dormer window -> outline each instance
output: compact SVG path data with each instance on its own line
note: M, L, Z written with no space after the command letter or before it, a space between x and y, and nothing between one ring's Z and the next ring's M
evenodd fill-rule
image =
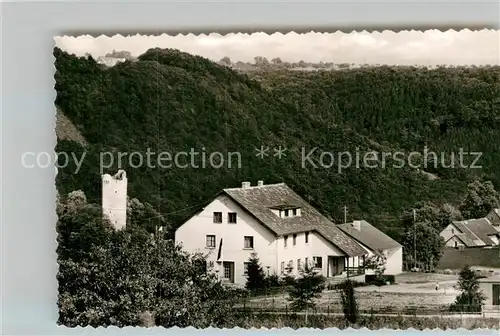
M280 205L278 206L270 207L270 210L274 213L281 218L291 218L296 217L301 215L301 211L300 207L292 205Z

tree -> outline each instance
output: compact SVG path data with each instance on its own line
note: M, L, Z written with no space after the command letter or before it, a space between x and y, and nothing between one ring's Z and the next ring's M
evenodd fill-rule
M406 264L413 267L415 265L420 268L433 269L438 263L442 254L442 249L444 246L444 241L436 228L438 224L434 222L422 221L406 228L403 234L402 246L403 244L404 258Z
M369 268L374 270L376 277L376 282L382 284L383 282L383 275L386 269L387 258L385 253L381 250L379 250L365 261L365 267Z
M306 323L307 325L308 313L308 309L316 307L315 299L321 297L321 294L325 288L325 278L320 274L315 271L309 265L305 265L304 269L300 270L300 274L288 291L289 295L289 299L292 303L291 306L293 310L297 311L306 310Z
M265 274L262 267L261 267L259 258L258 258L256 253L252 253L248 261L247 272L246 278L247 276L246 288L252 292L256 292L265 288L266 285Z
M168 224L164 216L160 213L150 204L146 202L144 203L140 202L137 198L128 198L127 203L127 226L135 225L139 225L143 228L150 233L155 233L161 226L163 233L164 231L169 239L174 239L174 232Z
M231 66L232 62L231 63L231 59L227 56L223 57L219 62L221 64L227 66Z
M416 221L426 221L430 222L434 224L436 229L441 231L443 229L454 220L461 220L462 216L459 210L452 205L448 203L446 203L440 206L428 201L424 202L419 202L414 206ZM403 225L408 226L412 226L414 221L413 210L403 213Z
M499 207L500 201L500 197L498 193L491 182L487 181L483 183L478 180L476 180L469 184L467 190L467 194L462 202L460 206L460 210L465 218L470 219L486 217L491 210Z
M272 63L276 65L282 64L283 63L281 59L278 57L274 58L271 60L271 64Z
M132 326L144 324L144 316L151 315L157 325L168 327L176 326L183 327L192 326L201 328L226 325L233 320L232 307L238 296L234 290L225 287L216 277L205 270L206 261L203 255L186 253L162 232L151 233L140 223L132 223L122 230L116 231L105 225L107 221L102 221L102 213L97 206L80 202L84 199L77 193L69 197L70 203L61 207L58 226L59 238L59 271L58 275L59 287L59 323L69 326Z
M465 266L459 274L459 279L457 284L455 285L455 289L459 290L460 293L455 300L455 302L451 305L450 310L454 311L467 312L480 312L484 301L485 297L479 287L478 277L475 273L469 266Z
M355 292L353 284L351 280L347 280L340 284L340 289L341 301L343 309L344 316L347 321L352 324L355 324L358 318L359 314L358 306L357 301L355 296Z
M269 65L269 62L266 57L261 56L257 56L253 58L256 66L265 66Z
M113 230L111 223L103 217L101 208L95 204L87 203L87 199L85 195L81 190L70 192L65 198L60 198L56 205L58 220L56 225L58 246L57 251L59 259L70 259L77 261L86 258L94 246L102 246L107 243Z

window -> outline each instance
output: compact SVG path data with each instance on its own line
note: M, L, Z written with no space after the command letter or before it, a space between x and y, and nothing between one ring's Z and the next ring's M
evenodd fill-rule
M229 263L225 263L223 267L224 267L224 279L231 279L231 267Z
M237 217L235 212L232 212L228 213L228 223L235 224L236 224L237 220Z
M320 268L321 270L322 266L322 257L313 257L314 268Z
M286 234L284 237L284 246L286 249L287 245L287 241L288 237Z
M253 249L254 247L254 245L253 236L245 236L244 239L244 248L247 249Z
M222 223L222 212L214 212L213 215L213 222L216 223Z
M207 261L207 265L209 269L213 268L214 266L214 261Z
M249 262L245 262L243 263L244 265L244 275L247 275L248 273L248 267L250 263Z
M296 241L297 235L295 234L293 234L293 245L295 246L296 245Z
M284 274L285 268L285 262L281 262L281 274Z
M454 233L454 229L452 227L451 232L453 235Z
M293 260L290 260L288 264L289 270L287 271L292 272L293 268Z
M454 242L454 247L456 248L458 245L457 241Z
M301 259L297 259L297 269L300 270L301 268Z
M305 243L307 244L308 243L309 233L310 232L306 232L305 235Z
M293 209L293 216L297 216L297 209Z
M285 217L289 217L289 210L287 210L289 209L285 210Z
M305 260L305 267L309 267L308 261L308 257L306 257Z
M215 248L216 235L207 235L206 238L206 247L209 248Z

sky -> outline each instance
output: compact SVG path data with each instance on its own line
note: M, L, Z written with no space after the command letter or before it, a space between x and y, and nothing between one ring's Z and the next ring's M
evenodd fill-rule
M443 32L438 30L393 32L389 31L378 32L326 33L317 33L313 32L302 34L292 32L287 34L277 33L271 34L261 33L245 34L241 33L222 35L216 33L196 35L191 34L171 36L166 34L155 36L138 35L125 37L120 35L109 37L103 35L95 38L89 35L55 37L56 46L68 52L82 57L86 52L96 58L114 50L128 50L136 57L153 47L172 48L218 61L226 55L233 61L253 62L254 56L262 56L270 59L278 57L283 61L297 62L302 60L306 62L330 62L339 63L405 65L483 65L488 64L495 65L500 63L500 30L487 30L471 31L466 29L459 31L450 30Z

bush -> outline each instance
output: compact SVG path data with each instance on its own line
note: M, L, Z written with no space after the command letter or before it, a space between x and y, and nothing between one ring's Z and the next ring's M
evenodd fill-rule
M344 282L332 284L328 284L327 289L330 290L340 290L344 288L346 283L345 280ZM364 282L360 282L355 280L351 280L351 284L353 288L368 286L369 284Z
M279 279L279 285L284 287L288 286L292 286L294 285L296 280L292 275L287 274L283 276Z
M368 284L372 285L381 286L386 285L388 281L391 285L395 283L395 276L393 275L379 275L381 276L373 275L365 275L365 282Z
M247 281L245 286L247 290L251 291L256 293L265 290L267 282L266 281L264 272L261 265L260 266L260 261L256 253L252 253L248 261L249 261L247 271Z
M265 280L266 286L267 288L278 287L280 286L280 280L279 276L275 273L266 277Z
M342 289L340 293L341 295L341 301L343 309L344 317L349 323L354 324L357 322L359 316L359 312L353 284L349 279L341 284Z
M468 266L465 266L460 273L458 282L455 286L455 289L459 290L460 294L456 298L454 303L450 307L450 311L469 312L481 312L481 307L485 299L485 297L480 288L478 280L479 278L475 272Z

